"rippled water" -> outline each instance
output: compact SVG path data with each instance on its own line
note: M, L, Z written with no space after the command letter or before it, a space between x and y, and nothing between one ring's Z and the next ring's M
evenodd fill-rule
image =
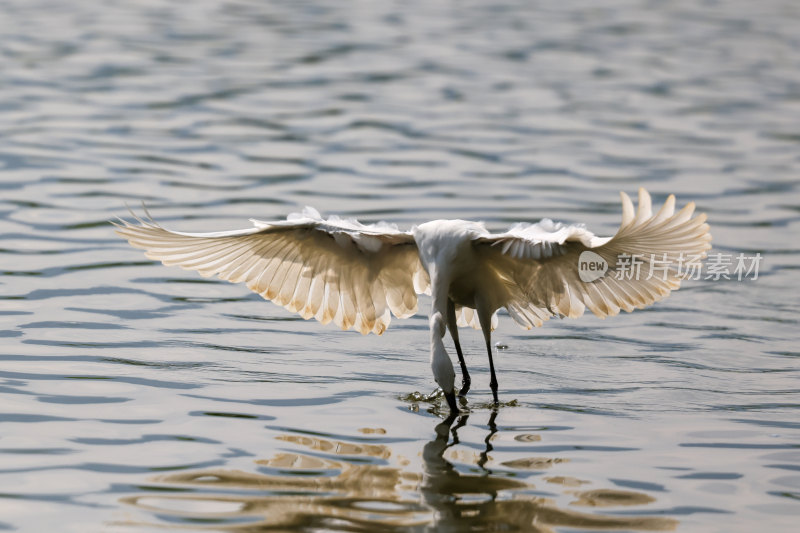
M153 530L522 531L794 531L800 516L800 430L798 380L800 165L800 6L791 0L756 2L255 2L67 2L29 0L0 3L0 531L149 531ZM494 229L547 216L611 235L619 222L618 190L634 193L643 184L661 201L671 192L709 214L716 253L763 254L758 280L696 280L654 308L605 320L551 321L538 331L522 332L505 316L494 338L509 346L496 355L503 407L490 410L487 362L479 332L461 331L473 381L469 416L445 420L439 401L424 401L431 389L425 314L394 323L384 337L364 336L301 320L239 287L152 263L114 235L108 221L143 200L157 219L174 230L207 231L245 227L247 217L280 218L304 205L369 221L386 219L404 226L440 217L483 219Z

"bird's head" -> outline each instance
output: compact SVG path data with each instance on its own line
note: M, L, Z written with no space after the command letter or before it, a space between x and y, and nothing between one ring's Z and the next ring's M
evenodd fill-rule
M443 340L446 330L446 325L441 313L435 311L430 318L431 348L431 364L435 380L446 394L453 394L454 390L455 372L449 356L445 348Z

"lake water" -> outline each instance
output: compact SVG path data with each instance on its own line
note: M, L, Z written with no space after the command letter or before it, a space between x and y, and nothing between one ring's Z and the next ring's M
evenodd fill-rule
M800 417L798 325L800 318L800 4L785 1L377 2L140 1L78 2L0 0L0 531L192 531L618 531L791 532L800 520ZM473 379L468 415L450 421L431 392L425 296L416 317L395 321L381 338L302 320L240 287L154 263L113 234L109 221L144 203L167 228L199 232L248 227L247 218L279 219L305 205L370 222L385 219L406 227L437 217L481 219L493 230L544 217L585 224L599 235L613 235L620 220L619 192L647 186L658 204L671 192L709 214L715 254L762 256L757 279L692 281L653 308L608 319L555 320L527 333L503 316L493 339L508 346L496 353L502 407L492 410L487 361L480 332L462 329L461 338Z

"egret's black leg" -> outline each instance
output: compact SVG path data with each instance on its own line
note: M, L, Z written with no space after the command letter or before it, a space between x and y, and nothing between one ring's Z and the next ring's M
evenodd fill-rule
M455 305L453 301L448 298L447 307L447 326L453 339L458 357L462 373L462 387L459 392L459 396L465 396L470 389L471 381L460 344L455 313Z
M492 391L493 396L493 400L495 404L499 403L498 396L498 383L493 362L493 358L492 349L490 341L490 333L485 334L489 362L491 379L490 380L490 387Z
M493 362L493 354L491 344L491 315L487 317L479 312L479 320L485 338L488 355L491 379L490 380L490 385L493 395L493 399L495 404L499 403L498 396L498 385Z
M456 415L460 412L457 405L456 401L455 392L453 391L451 392L444 392L445 397L449 406L451 413L450 417Z

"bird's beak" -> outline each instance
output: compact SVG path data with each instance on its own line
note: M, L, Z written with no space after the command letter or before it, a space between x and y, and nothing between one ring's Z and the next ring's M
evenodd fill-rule
M455 392L454 390L449 392L443 392L451 411L451 414L456 414L460 412L457 406Z

